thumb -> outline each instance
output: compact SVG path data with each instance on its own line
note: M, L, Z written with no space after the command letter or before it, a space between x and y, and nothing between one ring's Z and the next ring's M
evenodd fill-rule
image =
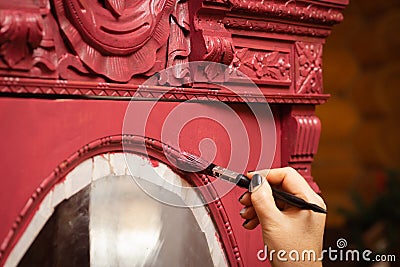
M251 182L249 187L249 191L251 194L251 201L254 208L256 212L261 224L263 219L275 218L276 220L276 216L281 213L280 212L276 205L272 194L272 190L269 184L265 178L258 174L253 174Z

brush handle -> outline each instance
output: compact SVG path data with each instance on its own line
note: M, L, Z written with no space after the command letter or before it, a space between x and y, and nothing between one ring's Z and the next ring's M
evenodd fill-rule
M240 187L248 189L251 181L248 177L242 174L235 172L214 164L210 164L204 171L205 173L214 177L228 181L235 184ZM272 193L274 198L282 201L292 206L297 207L301 209L308 209L317 212L327 214L326 210L322 208L315 204L309 203L302 199L284 191L272 187ZM253 175L259 175L258 173Z
M326 210L322 208L315 204L307 202L304 200L291 194L284 191L282 191L271 186L274 199L278 199L286 203L299 208L302 209L308 209L317 212L326 214L327 212Z
M271 187L274 199L277 199L282 201L292 206L299 207L297 208L304 209L308 209L316 212L323 213L327 214L326 210L318 206L318 205L307 202L304 200L291 194L281 190ZM238 174L236 178L236 184L241 187L247 189L248 189L251 181L249 178L242 174ZM257 175L259 174L254 174Z
M240 187L247 189L248 189L251 181L248 177L242 174L238 174L236 178L236 184Z

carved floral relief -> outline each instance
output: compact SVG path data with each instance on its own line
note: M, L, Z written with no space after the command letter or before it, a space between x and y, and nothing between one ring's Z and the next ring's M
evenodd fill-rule
M30 3L29 8L21 9L19 3L10 3L10 7L0 10L0 74L8 76L60 79L71 81L109 82L138 84L149 76L167 67L180 65L169 74L159 79L159 85L180 86L187 83L190 73L186 64L190 55L192 60L206 60L230 65L233 72L239 70L252 78L255 82L288 86L293 83L296 93L314 95L322 93L322 51L321 36L329 35L330 29L327 25L338 22L342 19L339 7L331 8L323 4L304 5L307 1L299 3L289 1L286 6L279 2L251 0L247 3L238 1L204 1L199 4L198 10L190 10L193 17L189 20L189 0L25 0ZM265 50L253 47L249 38L244 44L236 44L237 34L241 35L248 31L253 33L261 30L271 32L279 39L279 34L308 35L314 37L305 43L301 37L295 42L293 51ZM261 9L272 16L280 19L272 21L261 19L256 16L250 18L231 15L246 10L247 15L258 14ZM207 79L212 79L219 72L214 67L203 71ZM326 26L318 28L321 34L316 34L314 24L322 22ZM284 20L307 21L307 24L295 25ZM304 18L302 14L310 11L311 17Z
M236 70L238 70L250 77L253 77L260 80L266 80L283 81L290 82L290 72L291 66L289 62L289 54L277 51L263 51L253 50L246 48L242 48L236 50L234 58L232 63L232 67Z
M296 86L296 92L303 94L313 94L322 92L322 45L320 44L314 43L296 42L295 46L298 59L298 78Z

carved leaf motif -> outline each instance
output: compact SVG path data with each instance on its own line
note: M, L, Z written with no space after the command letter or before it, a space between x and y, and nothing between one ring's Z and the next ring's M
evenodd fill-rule
M274 80L289 80L289 74L290 64L286 62L286 56L278 51L268 52L267 53L259 51L252 51L246 48L236 50L235 57L232 64L235 68L243 70L242 68L246 67L254 72L257 78L262 79L263 77L267 77Z
M17 64L27 56L32 54L33 49L37 48L42 40L43 30L42 18L40 14L31 12L23 11L0 10L0 55L2 55L5 62L11 67L15 66Z

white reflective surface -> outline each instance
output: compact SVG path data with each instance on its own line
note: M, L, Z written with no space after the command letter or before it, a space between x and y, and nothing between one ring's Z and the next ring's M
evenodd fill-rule
M147 266L214 266L207 240L190 208L173 207L159 202L142 192L129 176L111 176L100 179L92 184L89 209L90 213L90 222L89 226L90 236L90 266L134 266L138 267ZM180 201L176 195L160 187L164 194L170 194L170 197ZM209 219L209 215L205 214Z
M144 193L137 185L132 177L126 173L126 167L123 160L126 156L121 153L108 153L96 156L82 163L69 173L63 181L55 186L45 198L29 225L28 230L23 235L7 260L6 266L76 267L89 266L222 266L228 266L219 236L208 209L204 206L194 207L175 207L160 202ZM138 175L136 178L143 180L147 187L162 194L177 203L181 202L181 206L187 201L202 201L196 190L167 166L161 163L155 166L138 155L132 154L128 156L136 159ZM169 181L180 184L188 190L184 194L180 191L175 191L164 184L153 184L148 169L156 172Z
M90 210L90 258L91 266L115 266L116 262L120 266L143 266L157 258L162 243L160 243L160 235L162 226L161 215L162 211L160 205L154 201L148 201L146 196L134 184L131 178L126 176L116 177L109 176L99 180L92 185L89 210Z

